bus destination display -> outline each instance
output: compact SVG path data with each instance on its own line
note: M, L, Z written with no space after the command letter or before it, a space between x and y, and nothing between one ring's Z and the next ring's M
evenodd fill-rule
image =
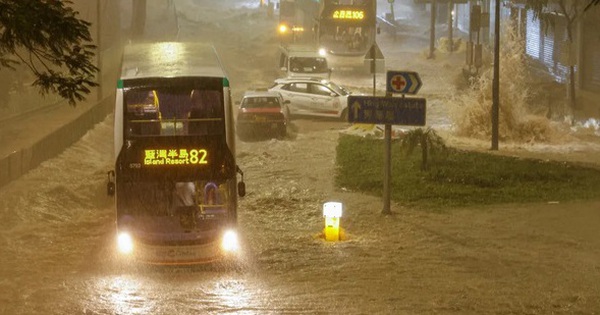
M193 165L208 164L208 151L205 149L190 149L180 148L178 149L146 149L145 151L143 165Z
M363 10L335 10L332 15L333 19L348 20L363 20L365 15Z

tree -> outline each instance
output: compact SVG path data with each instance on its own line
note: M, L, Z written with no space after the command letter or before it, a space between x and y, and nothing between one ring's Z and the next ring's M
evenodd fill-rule
M41 94L57 93L63 98L68 100L70 105L75 106L77 101L85 100L85 95L90 94L90 88L99 85L94 81L98 68L93 64L96 46L91 44L92 39L89 30L90 23L77 18L78 13L71 8L72 1L66 0L0 0L0 69L5 68L15 70L16 65L24 65L33 72L36 78L33 85L40 89Z
M572 48L574 44L575 36L575 32L577 25L576 21L582 17L586 7L588 7L593 4L597 4L600 0L591 0L587 5L584 1L578 0L527 0L526 8L532 10L534 14L534 18L538 18L543 21L546 26L554 27L554 20L557 16L564 17L566 24L567 55L568 76L567 85L567 98L570 108L576 108L575 87L575 65L573 61L574 57Z
M590 1L586 7L585 10L588 10L592 5L596 5L600 4L600 0L590 0Z
M405 151L407 155L411 155L417 146L421 146L421 170L425 171L429 169L429 158L430 154L434 154L446 152L447 148L443 139L432 129L428 127L425 131L421 128L417 128L409 131L401 140L401 148Z

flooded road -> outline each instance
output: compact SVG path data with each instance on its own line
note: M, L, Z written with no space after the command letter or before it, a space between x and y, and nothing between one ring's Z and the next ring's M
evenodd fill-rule
M503 313L592 313L600 308L599 269L598 202L495 206L482 209L461 209L448 213L419 212L392 204L393 216L381 216L381 199L334 186L335 148L340 131L349 127L345 122L299 118L293 121L288 138L281 140L267 138L237 143L237 162L244 171L248 194L239 201L239 223L243 253L235 269L220 264L190 268L152 267L121 262L115 251L114 200L106 195L106 172L112 168L113 134L111 115L67 151L0 189L0 314L320 314L338 313L361 314L443 313L470 314ZM277 23L252 1L172 1L178 6L181 40L213 41L230 73L234 100L249 88L269 86L275 76L277 42L269 29ZM417 69L417 60L403 57L420 55L418 50L389 60L392 65L421 72L424 82L422 94L428 98L428 123L437 126L446 126L448 109L440 96L449 88L434 64ZM322 205L330 200L344 203L342 225L349 237L343 242L325 242L320 236L323 226ZM333 78L356 91L369 92L371 77L359 73ZM381 37L382 50L391 54L399 46Z

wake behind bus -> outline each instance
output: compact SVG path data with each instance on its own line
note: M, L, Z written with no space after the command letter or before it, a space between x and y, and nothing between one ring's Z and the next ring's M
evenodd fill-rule
M124 50L121 75L117 83L114 126L115 169L109 172L108 194L115 196L117 244L120 255L150 264L181 265L209 263L233 256L239 249L237 238L237 198L245 194L243 175L235 160L235 134L229 82L217 53L212 46L199 43L163 42L128 44ZM237 174L242 175L239 183Z

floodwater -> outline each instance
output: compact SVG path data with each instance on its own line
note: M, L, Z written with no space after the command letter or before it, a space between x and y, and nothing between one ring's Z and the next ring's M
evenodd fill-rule
M560 235L549 234L542 226L532 231L518 222L544 223L530 219L540 213L556 214L549 222L568 222L550 209L502 209L509 219L490 211L474 220L467 210L454 216L412 212L394 204L393 211L402 214L386 218L380 216L381 200L333 187L335 140L348 123L328 120L296 119L290 128L290 135L285 140L265 139L238 143L237 161L245 173L248 195L240 201L239 219L243 252L237 267L214 265L189 268L151 267L123 263L115 253L114 200L106 195L106 172L112 168L112 115L68 150L0 190L0 314L219 314L410 313L499 313L597 310L598 283L596 230L578 227L575 234L562 225ZM212 42L220 53L231 78L234 99L238 99L247 88L269 86L276 75L277 42L270 30L277 24L253 1L210 1L174 0L178 8L181 40L199 40ZM408 38L415 46L404 47L382 35L378 40L390 66L420 72L424 85L420 94L428 100L428 125L444 129L451 125L444 96L452 87L450 66L459 56L442 56L435 62L426 61L418 47L426 49L427 41L422 37ZM323 227L322 204L328 201L342 201L345 206L342 224L349 236L345 242L325 242L320 236ZM370 93L373 77L362 73L334 73L333 79L357 92ZM556 253L567 253L572 257L580 257L570 274L560 275L571 266ZM384 90L384 75L377 75L377 89ZM580 210L579 216L597 219L591 210L587 214ZM553 151L552 147L544 147L541 152ZM494 224L515 218L508 224ZM482 239L496 247L489 249ZM521 279L534 279L529 285Z

